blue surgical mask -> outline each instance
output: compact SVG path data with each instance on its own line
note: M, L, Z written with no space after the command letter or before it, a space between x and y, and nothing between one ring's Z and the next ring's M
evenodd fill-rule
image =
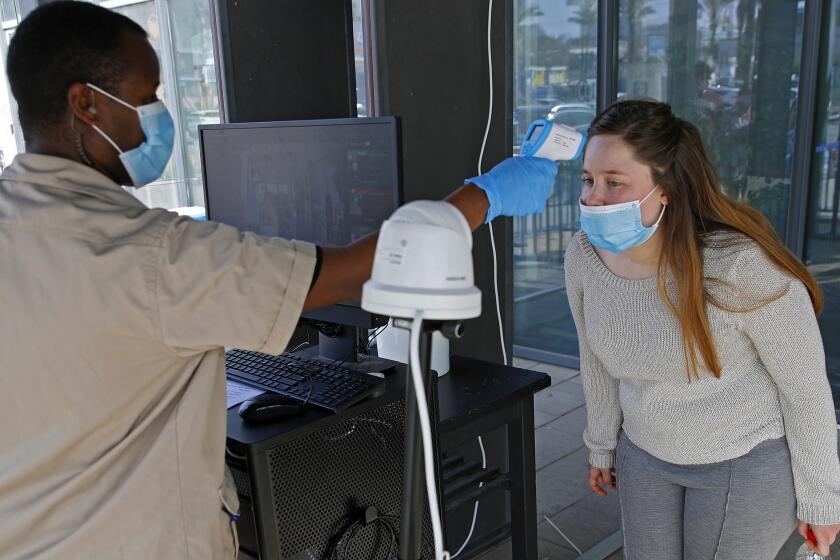
M640 207L659 187L655 187L643 199L624 203L600 206L588 206L580 203L580 214L581 227L586 234L590 242L596 247L615 253L619 253L640 245L647 241L653 235L662 219L665 211L664 205L656 223L648 227L643 226Z
M129 176L134 187L141 187L153 182L161 177L173 151L175 133L173 120L164 104L160 101L136 107L87 82L88 87L137 112L142 130L146 139L136 148L124 151L106 134L98 127L93 125L94 129L118 151L119 157Z

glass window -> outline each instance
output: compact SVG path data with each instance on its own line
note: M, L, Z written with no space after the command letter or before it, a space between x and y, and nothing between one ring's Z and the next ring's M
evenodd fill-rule
M161 29L155 0L142 0L131 4L122 3L117 6L111 6L112 2L104 1L99 3L116 11L138 23L148 34L148 40L156 52L161 65L161 87L158 94L159 98L164 102L175 120L178 135L182 136L183 132L178 126L177 112L170 101L167 95L172 78L166 72L166 62L161 46L162 42ZM150 207L173 208L186 205L181 203L182 197L178 191L177 170L179 161L176 154L180 150L175 150L161 178L157 181L140 189L129 189L133 194Z
M22 144L22 137L19 141L15 133L17 129L16 118L17 108L6 78L6 71L5 67L6 57L2 56L0 59L0 74L2 74L2 85L0 85L0 171L10 164L16 154L20 151L19 144ZM4 43L2 50L0 50L4 55L7 50ZM3 32L4 37L0 39L1 40L5 39L5 32Z
M197 128L201 124L219 123L219 108L209 10L209 3L205 0L92 0L98 4L127 16L146 30L150 42L159 57L161 72L161 85L159 96L166 104L176 123L176 141L172 157L162 177L157 181L141 189L130 189L135 196L151 207L173 208L204 205ZM0 95L0 166L8 164L23 145L22 136L16 127L15 108L4 70ZM0 0L0 16L3 20L4 42L0 45L4 56L18 19L15 0Z
M158 97L166 104L176 123L176 145L171 159L162 177L157 181L141 189L133 190L133 194L149 206L169 208L204 205L197 127L201 124L215 124L220 120L209 8L209 3L203 0L139 0L132 2L111 0L98 2L132 19L147 31L149 40L159 58L161 69L161 89Z
M215 124L220 122L218 91L214 58L209 3L204 0L168 1L171 36L171 71L174 76L181 141L181 156L183 160L182 174L179 178L179 189L187 195L186 204L192 206L204 206L204 201L198 132L198 126L204 124Z
M515 154L532 120L548 117L578 129L586 129L595 115L596 45L597 37L597 0L567 0L555 1L515 0L513 144ZM563 164L544 214L514 218L514 343L517 355L527 355L557 362L559 356L577 356L578 348L575 328L566 299L563 260L566 248L579 223L578 203L582 161Z
M2 32L0 32L0 52L2 56L0 62L0 79L2 83L0 87L0 170L6 167L23 148L23 140L17 120L17 106L8 83L5 66L8 46L18 22L19 14L14 0L0 0L0 21L2 21Z
M367 87L365 69L364 46L362 15L362 0L352 0L354 51L355 70L357 105L357 116L364 117L370 115L367 105Z
M128 189L148 206L170 208L204 205L198 133L198 125L220 123L219 103L208 0L89 0L129 17L146 30L150 42L159 57L161 72L161 85L159 96L166 104L176 123L176 143L170 163L159 180L141 189ZM22 138L15 126L15 105L3 70L0 97L0 166L8 164L22 145ZM353 0L354 41L358 110L360 116L367 115L361 13L361 0ZM5 43L0 44L3 55L17 24L18 16L15 0L0 0L0 17L3 21Z
M719 174L725 192L747 202L763 212L780 233L785 231L787 216L804 2L709 0L620 0L619 97L650 97L670 102L677 114L697 125Z
M15 0L0 0L0 18L4 22L12 22L16 23L18 19L18 15L17 8L15 4Z
M805 257L805 262L824 290L825 309L819 320L824 339L829 376L836 403L840 404L840 345L830 343L840 332L840 82L840 5L833 1L828 29L827 50L817 100L816 141L810 188Z

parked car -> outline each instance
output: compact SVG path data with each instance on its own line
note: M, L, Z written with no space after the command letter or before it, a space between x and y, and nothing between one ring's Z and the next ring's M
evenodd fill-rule
M576 129L584 133L596 115L594 108L587 104L581 103L569 103L556 105L552 107L548 115L548 120L554 121Z
M558 103L558 99L548 98L538 98L525 105L514 107L513 112L514 144L519 144L528 128L532 122L538 119L547 119L552 107Z

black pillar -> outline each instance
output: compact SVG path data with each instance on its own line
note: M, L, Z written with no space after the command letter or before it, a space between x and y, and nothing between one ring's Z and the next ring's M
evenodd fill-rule
M217 47L220 57L223 102L226 122L246 122L350 117L356 115L355 75L353 51L352 13L350 0L213 0Z
M381 115L400 115L402 128L405 201L442 198L468 178L476 175L479 156L488 116L488 107L487 0L432 0L414 1L376 0L374 13L377 42L378 96ZM512 150L512 0L495 0L493 6L492 45L494 100L492 123L483 159L483 172L510 155ZM463 339L454 343L454 353L499 362L501 358L493 285L493 267L488 228L483 226L475 233L473 253L476 283L483 293L481 318L465 323L466 333ZM512 220L498 218L494 223L498 261L501 308L509 359L512 345Z

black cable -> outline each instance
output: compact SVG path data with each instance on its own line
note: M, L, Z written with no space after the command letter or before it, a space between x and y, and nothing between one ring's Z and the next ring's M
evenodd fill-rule
M398 523L400 518L392 515L379 515L374 506L368 508L339 535L329 551L328 560L344 560L348 551L353 543L355 537L363 527L374 526L379 530L380 526L384 526L391 538L390 539L386 560L391 560L397 546L397 533L391 522ZM378 545L373 552L373 560L377 557L376 552ZM377 534L377 544L378 542L378 532Z
M330 365L330 367L341 367L356 351L355 346L353 349L342 357L333 361ZM375 338L381 334L387 326L387 325L381 327L379 331L374 334L373 338L369 339L365 346L365 352L369 353L370 349L370 345ZM359 342L357 337L357 343Z

